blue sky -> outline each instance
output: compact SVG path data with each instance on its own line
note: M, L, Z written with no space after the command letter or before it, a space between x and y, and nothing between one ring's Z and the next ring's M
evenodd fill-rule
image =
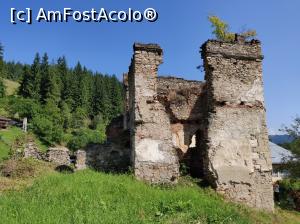
M69 66L73 66L78 61L92 70L110 74L116 74L120 79L123 72L127 72L132 52L132 45L135 41L149 43L159 43L164 50L164 63L160 68L159 74L174 75L188 79L203 80L203 74L195 68L201 63L199 47L205 40L212 38L210 25L207 20L207 16L212 14L217 15L229 23L233 31L240 31L244 27L256 29L263 45L264 65L265 98L266 102L268 126L271 133L277 132L282 124L289 124L294 116L300 113L300 94L299 90L300 76L299 56L300 48L300 2L296 0L284 1L275 0L271 1L254 0L250 1L230 0L226 1L206 0L175 1L149 0L125 0L121 1L115 0L71 0L26 0L16 0L12 1L4 0L0 2L0 40L5 47L5 59L31 63L36 52L47 52L50 58L54 59L62 55L67 57ZM130 8L142 10L151 7L156 9L159 14L159 19L154 23L77 23L73 22L65 23L35 23L31 25L23 24L11 25L10 20L10 11L12 7L20 10L29 7L36 11L41 7L50 10L62 10L65 6L78 10L87 10L101 8L120 10Z

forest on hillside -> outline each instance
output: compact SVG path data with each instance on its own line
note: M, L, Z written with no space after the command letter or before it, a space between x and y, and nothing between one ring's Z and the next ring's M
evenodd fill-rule
M111 119L117 116L122 112L123 104L122 96L123 92L123 88L116 76L104 75L98 72L94 72L83 66L78 62L74 68L70 68L65 57L58 58L56 62L49 63L47 52L42 55L36 54L31 65L13 62L6 62L3 58L4 47L0 44L0 115L20 120L27 116L29 124L29 131L33 133L41 140L48 145L61 144L67 145L74 150L82 147L89 143L102 143L105 139L105 128ZM13 95L7 95L5 80L11 80L20 84L18 88Z

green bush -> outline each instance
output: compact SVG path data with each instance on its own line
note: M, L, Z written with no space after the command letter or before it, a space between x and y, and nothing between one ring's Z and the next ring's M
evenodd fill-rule
M81 129L77 130L72 133L73 135L68 143L68 147L72 150L76 150L82 148L88 144L93 143L103 143L103 142L105 139L105 132L102 130L93 130L85 128L86 129Z
M73 112L71 120L71 127L75 129L84 128L82 127L87 127L89 123L89 120L86 111L82 108L78 108Z
M86 111L82 108L77 108L72 114L68 105L63 102L58 106L54 101L48 100L44 105L34 100L26 98L12 96L0 99L0 103L3 102L0 107L0 113L2 106L4 111L8 110L11 117L22 119L27 116L28 120L28 130L33 132L38 138L48 145L51 145L64 143L74 150L81 148L90 143L102 143L105 139L105 129L108 121L104 121L101 115L94 117L92 125Z
M101 113L95 116L94 117L91 122L90 127L90 128L94 130L96 129L100 129L105 131L105 129L108 123L109 123L107 119L104 119L102 114Z
M300 211L300 180L292 179L285 179L280 181L279 180L280 190L280 205L282 208L289 209L295 209L299 211Z
M6 116L10 116L9 111L7 111L8 105L9 105L9 101L7 97L3 97L5 98L0 98L0 115L8 117Z
M300 180L292 179L283 179L285 180L281 180L279 183L281 188L285 189L286 190L290 190L299 191L300 189Z
M46 117L42 115L35 116L32 120L31 128L33 129L34 133L38 135L42 140L51 145L56 143L60 143L62 139L63 135L63 130L59 123L56 123L52 121L51 120L49 117Z
M61 117L63 120L63 128L66 130L71 127L71 123L72 117L71 110L67 103L63 102L61 102L60 107Z
M34 100L30 99L21 98L17 97L11 97L9 100L9 108L8 108L11 114L11 116L19 118L23 118L26 117L29 119L30 119L36 116L41 113L42 113L42 108L40 104Z
M1 98L5 96L6 88L4 84L3 80L0 76L0 98Z

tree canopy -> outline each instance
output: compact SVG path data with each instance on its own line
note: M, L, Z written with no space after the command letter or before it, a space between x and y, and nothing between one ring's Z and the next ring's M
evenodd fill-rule
M293 177L300 178L300 118L298 115L294 120L292 124L290 126L286 126L281 130L290 136L292 136L294 140L292 142L283 144L283 147L288 149L293 153L294 157L292 160L287 160L287 167L286 167L290 173Z
M3 57L4 49L2 44L0 42L0 98L4 97L5 95L6 88L5 87L3 80L4 75L3 70Z
M50 63L47 53L43 54L41 58L38 52L35 56L31 65L11 62L4 62L6 72L4 74L6 78L19 81L20 84L18 96L6 97L6 105L0 105L2 109L9 112L10 116L21 119L27 117L30 125L29 130L33 131L41 140L48 144L57 144L61 143L66 144L72 149L77 149L89 143L97 143L102 142L105 138L105 127L111 119L121 114L123 107L123 86L115 76L106 75L92 71L83 66L78 62L74 68L68 67L66 57L59 57L56 62ZM1 79L0 80L0 95L1 93Z

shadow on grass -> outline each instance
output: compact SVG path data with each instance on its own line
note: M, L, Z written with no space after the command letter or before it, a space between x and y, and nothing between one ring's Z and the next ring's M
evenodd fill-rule
M55 170L56 171L61 173L68 174L74 173L74 169L71 167L67 165L60 165L56 167Z

